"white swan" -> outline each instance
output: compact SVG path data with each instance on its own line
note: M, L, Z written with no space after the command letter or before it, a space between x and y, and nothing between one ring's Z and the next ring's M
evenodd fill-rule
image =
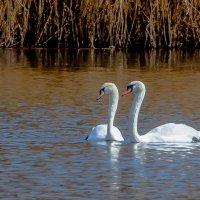
M107 124L104 124L98 125L92 129L92 130L88 136L85 139L89 141L112 141L110 140L117 141L124 141L124 140L119 129L113 125L114 119L118 104L119 95L118 90L115 84L113 83L104 83L100 88L98 100L105 94L109 95L108 115L108 120Z
M182 124L178 124L170 123L159 126L144 135L139 135L137 129L137 124L139 112L143 99L145 95L145 86L142 82L138 81L134 81L130 83L129 83L127 87L127 90L121 95L123 96L128 94L132 92L132 90L135 94L135 95L131 108L129 118L129 133L131 133L132 141L135 142L144 142L148 143L152 142L157 143L155 142L170 143L178 143L183 142L181 143L194 142L200 142L200 132L189 126Z

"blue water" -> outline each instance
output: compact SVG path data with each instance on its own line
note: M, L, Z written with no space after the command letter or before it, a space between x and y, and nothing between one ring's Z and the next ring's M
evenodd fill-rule
M41 50L35 50L36 57L31 60L28 50L0 50L0 154L0 199L119 199L199 199L200 193L200 147L199 143L179 144L136 144L130 143L130 138L127 132L128 114L132 97L121 98L115 122L126 140L122 143L113 142L89 143L83 140L93 126L106 122L107 97L99 102L95 101L100 85L104 82L115 82L118 86L120 92L126 88L126 84L133 80L141 80L146 84L147 92L141 111L139 121L139 132L144 133L161 124L171 122L184 123L200 130L200 106L199 102L200 96L199 88L200 82L200 62L199 51L193 56L184 54L185 61L182 57L175 63L170 62L182 55L178 52L171 55L171 60L164 58L159 54L158 58L148 54L150 60L140 61L141 54L128 54L116 53L112 55L107 52L71 54L54 51L49 57Z

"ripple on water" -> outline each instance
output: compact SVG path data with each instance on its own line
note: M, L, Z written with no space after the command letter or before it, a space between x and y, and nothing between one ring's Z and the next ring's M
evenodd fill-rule
M192 54L185 54L184 58L180 52L163 52L128 53L116 52L112 54L92 53L83 54L80 50L74 57L75 61L67 54L53 50L54 57L45 56L46 63L41 55L46 55L46 51L41 49L35 50L35 56L32 61L27 51L20 50L9 50L0 50L0 111L0 199L120 199L124 198L133 199L199 199L200 194L199 143L183 144L133 144L129 142L129 136L127 131L128 117L132 96L125 98L120 98L119 108L117 112L115 123L120 129L125 139L123 143L108 142L98 143L89 143L83 140L92 128L98 124L105 123L107 110L107 96L100 102L95 101L99 87L104 82L115 82L119 88L120 93L131 80L140 80L146 83L147 93L141 109L138 128L140 133L144 133L161 124L170 122L185 123L199 130L199 103L200 95L198 85L200 85L199 72L199 52ZM60 63L69 63L68 67L59 66ZM140 60L145 54L145 62ZM52 59L58 64L54 66ZM51 68L47 63L52 63Z

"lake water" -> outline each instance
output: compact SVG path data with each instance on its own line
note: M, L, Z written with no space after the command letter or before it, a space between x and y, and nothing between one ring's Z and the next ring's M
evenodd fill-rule
M107 199L113 200L125 198L130 199L199 199L200 193L200 144L196 143L184 144L134 144L130 142L127 130L128 124L128 114L133 95L120 98L119 107L116 115L115 124L121 131L125 139L123 143L110 142L100 143L89 143L83 140L94 126L106 122L108 97L99 102L95 101L100 85L105 82L114 82L118 87L120 94L129 82L135 80L140 80L145 83L147 91L141 110L139 118L139 133L143 134L155 127L168 122L183 123L200 130L200 51L189 52L179 51L119 52L83 50L31 49L0 49L0 184L0 198L9 200L16 199Z

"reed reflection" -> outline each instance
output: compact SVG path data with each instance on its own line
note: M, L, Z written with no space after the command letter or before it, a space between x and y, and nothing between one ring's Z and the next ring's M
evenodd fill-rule
M61 49L1 49L0 52L1 57L0 60L0 66L9 65L31 66L32 68L39 67L44 70L54 70L52 69L72 71L84 70L103 68L112 69L121 67L125 69L146 70L159 70L163 69L174 70L199 70L200 54L200 50L191 51L179 50L180 51L172 50L165 51L161 50L152 50L139 52L137 51L131 51L127 52L119 51L110 51L109 49L103 50L95 50L93 49L89 50Z

